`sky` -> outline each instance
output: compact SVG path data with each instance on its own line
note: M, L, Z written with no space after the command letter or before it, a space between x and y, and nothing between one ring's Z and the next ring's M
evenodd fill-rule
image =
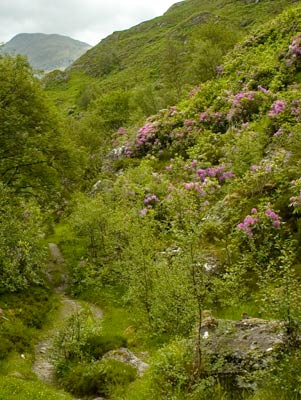
M141 22L163 14L170 6L179 0L103 0L0 0L0 43L9 41L12 37L19 33L55 33L69 36L75 39L80 40L95 46L102 39L115 31L129 28Z

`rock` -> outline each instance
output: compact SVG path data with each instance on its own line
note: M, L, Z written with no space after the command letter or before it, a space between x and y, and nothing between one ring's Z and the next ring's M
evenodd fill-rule
M202 312L202 316L201 333L203 334L203 338L205 333L206 332L210 333L209 332L216 329L218 325L218 321L214 318L210 310L203 310ZM205 335L207 337L210 335Z
M271 364L276 360L278 355L288 346L288 339L286 325L283 321L265 320L258 318L252 318L245 314L243 319L239 321L223 320L216 320L211 314L203 319L202 328L202 344L201 344L203 355L209 362L216 363L219 359L223 366L219 373L222 376L232 377L238 386L242 388L253 389L256 385L256 378L250 378L254 372L270 368Z
M113 350L105 354L103 358L106 359L114 359L124 363L130 365L136 369L139 377L140 376L141 377L144 373L147 368L148 368L148 364L144 362L128 349L126 348L119 348L121 349Z
M92 188L90 193L92 196L101 191L102 187L102 182L103 181L99 180L92 186Z
M108 158L114 161L116 161L124 157L125 156L126 146L121 146L116 148L115 148L108 154Z

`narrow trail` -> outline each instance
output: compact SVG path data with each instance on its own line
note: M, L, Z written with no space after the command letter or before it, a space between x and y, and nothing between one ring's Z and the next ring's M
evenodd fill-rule
M80 312L80 311L84 309L89 311L94 320L100 320L103 315L103 311L94 305L84 302L75 300L69 297L65 294L68 287L68 276L63 257L60 250L56 244L50 243L49 246L50 259L47 274L48 278L53 284L56 292L60 298L61 307L56 317L49 328L45 330L40 341L35 347L35 361L32 369L40 380L50 385L55 385L55 370L52 357L53 351L53 345L56 337L61 328L63 327L69 317Z

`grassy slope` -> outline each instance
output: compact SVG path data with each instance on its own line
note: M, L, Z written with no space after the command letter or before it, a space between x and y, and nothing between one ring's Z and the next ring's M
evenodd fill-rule
M194 51L194 45L204 37L204 25L209 22L219 22L228 30L236 33L238 38L243 35L256 25L262 23L283 10L291 2L287 0L267 0L256 3L243 0L232 0L228 1L220 0L209 1L189 0L174 5L162 16L138 25L128 30L114 33L102 41L75 62L68 71L67 81L61 83L49 76L45 83L50 95L58 104L63 105L67 108L74 105L78 97L86 87L94 87L97 92L103 94L118 88L128 89L145 87L149 84L157 90L162 89L162 67L163 55L165 51L167 38L172 38L180 43L184 43L185 63L189 64L189 60Z

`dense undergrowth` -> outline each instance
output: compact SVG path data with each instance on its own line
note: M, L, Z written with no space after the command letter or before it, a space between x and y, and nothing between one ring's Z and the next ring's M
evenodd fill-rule
M301 8L296 4L268 23L258 28L221 61L221 55L216 56L213 78L195 87L186 99L151 116L138 127L136 123L160 107L151 106L139 113L130 93L120 88L97 98L84 115L72 114L64 121L48 103L23 60L0 58L1 80L8 83L0 88L1 107L6 111L1 168L1 222L0 227L1 257L0 316L2 397L7 398L18 389L18 398L52 398L53 393L43 386L38 387L30 374L32 347L37 330L45 323L44 316L54 305L45 281L45 245L44 232L61 245L70 273L70 293L100 305L106 310L102 330L97 330L87 315L74 315L57 340L57 376L62 385L77 396L104 396L114 399L243 399L256 400L301 398L301 388L297 376L301 370L299 349L301 281L300 232L301 188L300 168L301 150ZM269 367L224 374L231 348L215 359L206 356L206 344L200 334L206 314L238 320L244 312L263 319L284 321L288 346L277 354ZM144 376L138 378L134 369L104 357L105 353L127 345L151 364ZM233 17L241 24L241 14L247 7L255 18L259 10L273 8L276 15L288 2L263 1L256 4L245 1ZM24 353L29 357L23 382L9 374L14 358ZM82 80L81 72L72 77L74 94ZM9 94L16 83L23 84L24 92ZM197 5L189 1L175 8L172 12ZM233 2L228 2L222 12L230 12ZM94 79L85 75L83 85ZM12 137L20 144L16 149Z

